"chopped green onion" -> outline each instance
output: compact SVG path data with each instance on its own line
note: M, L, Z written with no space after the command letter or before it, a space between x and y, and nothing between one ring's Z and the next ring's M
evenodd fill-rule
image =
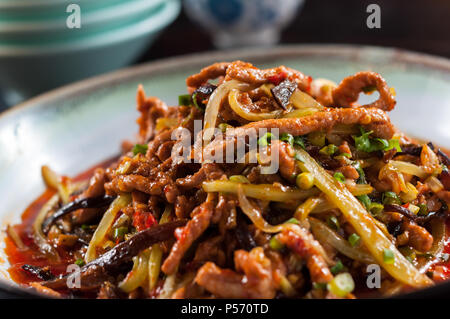
M76 260L75 263L77 265L80 267L84 266L85 264L84 260L80 258Z
M199 93L194 93L192 96L192 101L195 107L200 110L203 111L204 111L204 108L198 104L197 98L197 94Z
M355 197L365 206L366 210L370 211L372 201L371 203L371 201L368 195L360 195Z
M269 132L268 132L263 135L263 136L258 139L258 145L262 146L266 146L270 144L271 142L272 137L273 139L273 134Z
M333 176L335 180L336 179L338 181L343 183L344 181L345 183L345 176L340 172L335 172Z
M296 225L300 224L299 220L298 220L295 218L291 218L284 223L298 224Z
M138 153L143 154L145 155L148 149L148 145L144 144L137 144L133 147L132 151L134 155L137 155Z
M118 239L123 238L126 233L128 233L128 227L117 227L119 228L115 228L114 231L113 237L114 239Z
M297 145L303 148L304 149L305 149L304 138L303 136L297 136L295 137L294 138L294 145Z
M364 132L366 131L362 128L360 128L361 134L361 136L357 137L358 136L353 136L353 138L355 142L356 149L360 151L368 152L372 150L369 135L372 134L373 131Z
M339 260L335 265L330 268L331 273L334 275L338 274L338 273L343 271L344 270L344 266L342 262Z
M283 242L282 244L280 241L275 237L277 236L273 236L270 240L269 243L269 247L274 250L278 251L284 248Z
M395 257L393 251L389 249L384 249L383 254L383 259L386 264L393 264L395 260Z
M348 240L351 246L353 247L357 246L360 242L360 236L355 233L351 234L348 238Z
M317 131L308 134L308 139L312 145L323 147L325 144L326 134L323 132Z
M327 222L330 227L331 228L337 230L339 230L340 226L338 219L334 216L330 216L327 220Z
M373 216L376 216L382 213L384 209L384 205L381 204L376 202L372 202L369 207L369 211L371 212Z
M346 158L350 158L353 156L351 154L344 152L345 153L340 153L339 156L348 157Z
M191 106L192 104L192 98L190 94L185 94L183 95L179 95L178 100L178 104L181 106Z
M401 205L401 200L397 194L393 192L389 191L388 192L384 192L382 196L382 201L384 205L394 204Z
M234 127L226 123L220 123L218 126L218 128L222 131L220 132L225 133L228 128L232 128Z
M398 151L396 152L400 152L402 151L400 145L400 141L397 139L392 139L388 141L388 147L383 151L387 151L395 148Z
M328 290L335 295L342 298L345 297L354 290L355 286L352 276L348 273L342 273L337 275L334 279L329 282L327 286Z
M428 209L427 205L422 203L423 204L418 204L419 210L417 214L420 216L424 216L428 215Z
M286 142L291 145L294 145L294 138L291 134L287 133L282 133L284 134L281 134L280 140Z
M379 138L370 138L370 136L374 131L370 131L366 132L363 128L360 128L361 134L360 136L352 136L355 142L355 146L357 150L365 152L383 151L387 151L395 148L397 151L401 151L399 140L395 139L387 140Z
M367 184L367 182L365 178L365 174L364 171L361 166L360 162L355 161L353 164L353 166L357 171L359 175L359 177L357 181L358 184Z
M322 148L322 149L318 152L322 154L331 156L332 155L336 152L338 148L337 146L333 144L330 144L326 146Z

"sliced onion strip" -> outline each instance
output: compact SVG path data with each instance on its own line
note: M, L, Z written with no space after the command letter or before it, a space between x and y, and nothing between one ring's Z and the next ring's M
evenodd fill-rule
M313 218L309 218L311 229L316 239L321 243L325 243L331 246L344 255L352 259L368 264L374 264L377 262L375 260L369 253L358 247L352 247L349 242L327 226L321 221L317 219Z
M149 254L150 254L148 250L145 250L140 253L137 256L133 257L133 267L131 271L127 275L124 280L119 283L118 286L120 289L127 293L129 293L139 287L144 285L147 278L148 272L147 273L148 266Z
M258 121L267 119L271 119L279 117L283 111L281 110L276 110L272 112L252 112L246 109L244 105L240 104L239 97L240 92L236 89L232 89L229 93L228 97L228 101L231 108L236 114L245 119L251 121Z
M60 260L60 256L58 254L56 250L48 241L42 229L42 224L46 218L51 209L55 207L58 204L59 198L58 194L53 195L49 201L43 206L36 218L33 224L33 237L34 241L39 248L43 253L48 254L51 259L58 261Z
M211 95L208 101L205 111L204 120L204 125L203 140L207 145L212 138L214 134L213 130L216 126L217 117L223 100L224 100L232 89L238 89L244 91L251 89L251 87L249 84L241 82L234 80L224 82L217 87Z

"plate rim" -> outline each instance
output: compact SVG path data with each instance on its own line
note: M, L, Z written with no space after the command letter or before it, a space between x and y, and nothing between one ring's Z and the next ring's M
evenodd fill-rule
M398 61L443 71L450 72L450 59L443 57L401 49L393 47L388 47L361 45L317 44L298 45L295 44L291 45L282 45L262 50L258 48L251 48L221 51L209 51L178 56L161 59L121 69L85 79L54 89L27 100L0 113L0 120L30 108L51 101L56 100L89 92L104 86L108 86L150 73L181 67L191 64L207 64L212 60L217 61L230 59L230 57L247 57L260 60L272 57L284 57L313 54L339 56L344 57L351 55L356 57L363 52L372 51L377 51L386 56L392 55Z
M450 74L450 59L443 57L392 47L386 47L365 45L343 44L285 44L262 50L258 48L250 48L220 51L216 50L190 54L161 59L121 69L72 83L39 95L10 108L0 113L0 125L4 121L24 113L29 109L43 106L47 103L52 103L72 97L73 98L99 89L103 89L136 78L143 77L149 74L198 65L206 65L214 61L220 61L229 60L234 58L249 59L257 63L258 60L267 60L273 57L275 58L306 55L325 55L338 56L346 58L353 57L357 59L360 54L375 50L384 56L391 56L394 61L402 62L446 72ZM42 294L24 286L19 285L11 281L0 278L0 289L15 296L37 298L49 298L49 296ZM446 285L450 291L450 282L439 285L441 289ZM419 289L423 296L426 292L429 288Z

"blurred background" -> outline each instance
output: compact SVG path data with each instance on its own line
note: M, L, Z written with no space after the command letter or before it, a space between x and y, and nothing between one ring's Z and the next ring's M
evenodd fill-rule
M280 44L333 43L370 45L396 47L450 58L450 0L225 0L6 0L0 0L0 111L46 91L69 83L124 67L174 56L218 49L242 48L246 46L257 46L266 47ZM366 21L371 12L366 11L369 4L377 4L380 9L381 27L369 29Z

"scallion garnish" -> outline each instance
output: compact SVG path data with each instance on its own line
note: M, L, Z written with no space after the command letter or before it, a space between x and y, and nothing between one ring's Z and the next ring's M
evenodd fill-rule
M272 137L273 139L273 134L269 132L268 132L263 135L263 136L258 139L258 145L262 146L266 146L270 145L271 141Z
M80 258L76 260L75 263L77 265L80 267L84 266L85 264L84 260Z
M351 234L348 238L348 240L351 246L354 247L358 245L360 241L360 236L355 233Z
M368 195L360 195L355 197L365 206L366 210L368 210L369 212L371 205L371 201Z
M348 273L342 273L340 274L339 274L332 280L328 283L327 287L330 292L339 297L343 298L345 297L354 290L355 286L352 276Z
M185 94L183 95L179 95L178 98L178 104L181 106L191 106L192 104L192 98L190 94Z
M391 191L387 191L389 192L384 192L382 196L382 200L383 204L387 205L391 204L395 204L400 205L402 204L401 200L397 194Z
M297 145L304 149L305 149L305 140L303 136L298 136L294 137L294 145Z
M269 247L274 250L278 251L282 249L283 249L284 245L275 237L277 236L274 236L270 239L269 243Z
M291 134L287 133L283 133L282 135L281 133L280 140L286 142L291 145L294 145L294 138Z
M148 146L145 144L137 144L133 147L132 151L134 155L140 154L144 154L145 155L148 149Z
M114 239L119 239L124 237L124 235L128 233L128 227L119 227L114 229L114 233L113 235Z
M345 176L340 172L335 172L333 176L335 180L336 179L338 181L343 183L344 181L345 183Z
M335 275L338 274L338 273L343 271L344 270L344 266L342 262L339 260L335 265L330 268L330 270L334 276Z
M319 153L330 156L334 154L338 149L338 147L337 146L333 144L330 144L322 148L319 152Z
M428 215L428 208L426 204L422 203L420 204L418 204L419 210L417 214L420 216L424 216Z
M352 136L355 142L355 146L357 150L365 152L384 151L388 151L395 148L400 153L401 149L398 139L387 140L379 138L370 138L370 136L374 131L370 131L366 132L363 128L360 128L361 134L360 136Z
M332 228L336 230L339 230L340 226L338 219L334 216L330 216L327 220L328 225Z

